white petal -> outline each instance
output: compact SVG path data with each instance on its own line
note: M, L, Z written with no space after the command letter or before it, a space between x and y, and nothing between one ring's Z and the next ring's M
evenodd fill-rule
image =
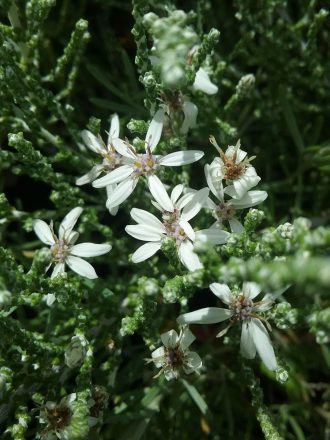
M34 221L33 219L33 228L35 233L42 242L48 245L53 245L55 242L52 232L48 224L44 221L39 219L35 219Z
M233 313L231 310L227 309L212 307L209 307L201 309L192 312L180 315L177 319L178 324L212 324L222 322L228 319L230 319Z
M255 191L249 191L240 199L235 199L231 201L231 204L237 209L243 209L252 207L257 205L262 202L266 199L268 195L266 191L257 191L253 190Z
M130 165L122 165L104 176L98 179L93 182L92 186L96 188L100 188L105 187L110 184L113 184L121 182L130 177L134 170L132 166Z
M146 135L146 142L152 153L153 151L157 145L160 139L162 132L164 120L164 115L165 113L163 108L160 108L155 114L149 126L149 128Z
M160 241L158 242L153 242L144 244L137 249L133 254L132 257L132 262L135 263L139 263L153 256L161 247L161 243Z
M76 185L80 186L91 182L97 178L100 174L102 172L103 166L101 165L96 165L87 173L81 177L76 180Z
M180 345L182 349L182 350L186 350L193 342L196 338L191 331L187 328L180 334Z
M186 240L181 243L181 244L178 249L178 255L180 260L185 267L190 271L194 271L203 268L203 266L200 261L197 255L193 251L193 246L191 242L187 240Z
M108 209L119 206L122 203L131 195L137 185L138 179L133 179L129 178L119 184L109 197L107 201L106 206Z
M187 151L180 151L174 152L162 157L159 161L159 164L165 166L179 166L183 165L190 164L199 160L200 159L204 156L204 152L197 150L189 150Z
M163 346L162 346L153 351L151 354L154 363L157 368L161 368L162 367L164 363L164 359L165 351Z
M117 185L118 184L110 184L106 186L107 199L108 197L109 199L109 197L113 192L116 189Z
M242 291L245 297L252 300L253 299L261 292L261 288L257 283L253 282L244 282L243 284Z
M199 69L196 74L193 86L195 90L198 90L210 95L212 95L218 92L218 87L214 84L211 81L208 74L203 68L199 68Z
M230 235L229 233L218 228L207 228L209 229L200 230L195 232L195 240L200 242L203 243L208 243L212 245L217 245L226 243Z
M231 303L233 297L228 285L224 284L216 283L211 283L209 287L212 292L222 301L227 304Z
M161 231L165 232L166 231L164 226L160 220L152 214L144 210L136 208L133 208L130 212L131 217L138 223L141 224L146 224L146 225L154 227Z
M243 161L246 156L247 156L247 152L244 151L240 149L240 141L239 139L236 145L237 146L228 146L228 147L225 153L226 156L234 156L232 155L236 154L236 159L235 163L237 164Z
M110 146L112 142L112 139L117 138L118 138L120 129L119 118L117 114L113 114L111 117L110 127L108 136L107 145Z
M59 229L59 238L62 239L65 237L68 238L71 232L77 221L83 210L81 207L76 207L71 210L64 218L61 223Z
M114 216L118 213L119 207L120 206L114 206L116 207L112 207L108 208L109 213L113 216Z
M162 334L161 333L161 338L162 342L165 347L174 347L177 343L179 339L179 337L176 331L175 330L171 330Z
M251 331L254 343L257 351L261 359L268 368L273 371L277 369L277 363L273 347L267 331L265 327L259 319L252 318L250 322L251 327Z
M94 134L87 130L83 130L81 133L81 136L86 146L93 151L98 154L102 154L100 153L105 150L105 147L101 139L95 136Z
M198 113L198 108L194 103L185 100L183 106L182 105L182 110L184 114L184 120L180 129L181 134L185 134L188 132L189 128L192 128L196 126L196 122Z
M191 200L184 208L181 215L181 218L187 221L188 221L194 217L200 211L204 204L207 198L209 193L209 189L208 188L204 188L196 192Z
M244 228L241 222L234 218L228 219L230 227L232 232L234 233L241 234L244 230Z
M192 189L188 192L187 192L177 201L176 206L177 209L181 210L192 200L194 196L197 192L197 190L192 190Z
M209 164L206 164L204 168L205 175L207 182L208 185L211 191L219 200L223 202L224 201L224 197L223 186L221 181L220 179L217 183L212 177L211 168Z
M179 224L184 231L185 233L191 241L194 241L195 239L195 232L189 223L185 220L180 219Z
M240 347L240 351L243 357L250 359L254 358L256 354L256 348L253 339L250 322L246 321L244 321L242 325L242 329Z
M102 255L109 252L112 249L111 245L107 244L98 244L90 243L86 242L88 243L81 243L77 245L74 245L70 250L70 254L82 257L92 257Z
M71 269L75 272L82 276L91 279L99 278L98 277L92 265L86 261L78 257L72 256L70 256L66 258L66 262Z
M125 227L125 231L130 235L139 240L146 241L160 241L163 235L161 230L147 225L129 225Z
M264 300L271 300L273 301L280 297L280 296L292 285L288 284L283 287L273 292L265 294Z
M112 144L118 153L127 158L134 160L136 159L136 154L134 154L135 150L133 146L128 147L128 144L124 141L121 139L117 138L112 140Z
M79 233L76 231L71 231L71 232L67 238L67 241L69 245L73 246L75 244L79 237Z
M47 306L52 306L52 305L56 300L56 296L53 294L47 294L46 297L45 296Z
M57 263L54 268L52 273L51 278L53 278L57 276L57 275L65 272L65 263Z
M174 208L174 207L169 197L163 184L160 180L156 175L149 175L151 176L147 176L147 180L149 189L156 202L158 202L162 207L165 211L173 212Z
M173 379L177 379L179 375L177 371L167 368L166 370L165 368L164 375L165 377L168 381Z
M202 361L199 355L195 352L188 352L185 357L184 359L184 363L183 368L186 374L189 374L196 370L198 370L202 365Z
M170 197L173 204L175 204L182 193L183 189L184 188L182 184L177 184L173 189L171 193L171 197Z

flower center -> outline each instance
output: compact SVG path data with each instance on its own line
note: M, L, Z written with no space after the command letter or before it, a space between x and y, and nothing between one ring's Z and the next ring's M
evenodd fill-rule
M242 294L240 294L232 301L231 308L234 312L234 315L236 319L245 320L250 318L254 310L253 301L247 298Z
M58 262L61 262L65 260L69 253L70 246L63 240L57 240L55 244L51 246L51 251L53 255L54 260Z
M181 367L184 363L184 354L179 345L178 346L172 347L166 347L165 350L165 359L166 366L172 369L177 369Z
M216 218L217 218L220 220L228 220L234 217L236 211L230 204L230 203L221 202L220 204L216 206L215 211Z
M224 166L224 178L227 180L235 180L242 176L245 172L247 165L248 164L244 161L240 162L241 163L236 163L236 153L234 153L234 155L228 157L224 153L221 158L222 158Z
M163 224L165 227L168 236L169 236L175 239L177 244L181 244L185 239L186 241L187 236L185 232L179 223L180 211L176 209L172 212L164 211L162 216L163 220Z
M67 407L59 405L52 409L47 409L47 419L49 423L53 428L58 429L62 429L69 425L69 424L71 417L71 410Z
M152 154L147 153L145 154L141 154L137 155L136 160L133 162L134 172L137 176L153 174L158 167L157 161L156 160Z
M113 150L111 150L106 153L103 154L103 160L102 164L105 170L107 171L111 171L117 167L121 164L121 156Z

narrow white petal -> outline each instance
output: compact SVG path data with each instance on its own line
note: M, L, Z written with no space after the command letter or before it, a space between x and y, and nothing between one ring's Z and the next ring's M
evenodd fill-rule
M98 154L102 154L100 153L105 150L105 147L101 139L95 136L94 134L87 130L83 130L81 133L81 136L86 146L93 151Z
M251 299L251 300L255 298L261 291L261 288L257 283L253 282L244 282L243 284L242 291L245 297Z
M154 363L157 368L161 368L162 367L164 363L164 359L163 358L165 354L165 351L163 346L162 346L153 351L151 354Z
M39 219L35 219L34 221L33 219L33 228L35 233L42 242L48 245L53 245L55 242L52 232L48 224L44 221Z
M117 114L113 114L111 117L110 127L108 137L107 144L108 146L111 145L112 139L117 138L118 138L119 134L120 128L119 118Z
M81 207L76 207L71 210L64 218L61 223L59 229L59 238L62 239L65 237L69 237L69 236L77 221L83 210Z
M221 322L231 318L233 313L231 310L227 309L212 307L209 307L201 309L192 312L180 315L177 319L178 324L212 324Z
M87 173L81 177L76 180L76 185L80 186L91 182L97 178L100 174L102 172L103 166L101 165L96 165Z
M73 246L75 244L79 237L79 233L76 231L71 231L71 232L67 238L66 238L69 245Z
M198 370L202 365L202 361L199 355L195 352L188 352L185 357L184 362L183 368L186 374L189 374L196 370Z
M182 110L184 114L184 120L180 129L181 134L185 134L188 132L189 128L192 128L196 126L196 122L198 113L198 108L195 104L190 101L185 100L183 106L182 105Z
M171 193L171 197L170 197L173 204L174 206L175 204L182 193L183 189L184 188L182 184L177 184L173 189Z
M240 351L243 357L250 359L254 358L256 354L256 347L253 340L253 336L252 335L250 322L246 321L244 321L242 325L242 329L240 345Z
M200 261L197 255L198 254L195 254L193 250L193 246L191 242L187 240L186 240L181 243L181 244L178 249L178 255L180 260L185 267L190 271L194 271L203 268L203 266Z
M209 287L212 292L222 301L227 304L231 303L233 297L228 285L224 284L216 283L211 283Z
M66 258L66 262L71 269L78 274L82 276L91 279L99 278L98 277L92 265L86 261L78 257L74 256L70 256Z
M179 224L184 231L185 233L191 241L194 241L195 239L195 232L191 226L186 220L180 219Z
M223 202L224 200L223 186L221 180L217 182L213 179L210 165L206 164L204 168L205 175L207 182L208 185L211 191L219 200Z
M77 245L74 245L70 250L70 254L81 257L92 257L102 255L109 252L112 248L111 245L107 244L98 244L90 243L86 242L88 243L81 243Z
M130 165L122 165L104 176L94 181L92 185L96 188L100 188L105 187L110 184L113 184L121 182L130 177L134 170L132 166Z
M217 93L218 91L218 87L214 84L211 81L208 74L203 68L199 68L199 69L196 74L193 86L194 89L197 90L201 91L209 95L212 95Z
M120 206L116 206L114 207L108 208L109 213L113 216L114 216L118 213L119 207Z
M180 338L180 345L183 350L186 350L193 342L196 338L191 331L187 328L181 333Z
M110 209L118 206L126 200L132 193L137 185L138 179L133 179L129 178L119 184L109 197L106 204L107 208Z
M262 322L258 319L252 318L250 322L251 327L251 331L254 343L257 351L261 359L268 368L273 371L277 369L277 363L273 347L267 331L265 327Z
M54 278L58 275L65 272L65 263L57 263L55 266L51 275L51 278Z
M136 154L134 154L135 150L133 146L131 146L129 147L127 143L121 139L117 138L112 140L112 144L118 153L125 157L129 159L134 160L136 159Z
M244 228L241 222L235 218L228 219L230 227L232 232L237 234L241 234L244 230Z
M149 175L151 176L147 176L147 180L149 189L156 202L158 202L162 207L165 211L173 212L174 208L173 204L170 199L163 184L160 180L156 175Z
M174 370L167 368L166 370L165 368L164 375L165 377L168 381L173 379L177 379L179 374L178 373L176 370Z
M151 152L154 152L153 151L157 145L161 137L163 127L164 119L164 115L165 113L163 108L160 108L155 114L149 126L149 128L146 135L146 143L147 143L149 147Z
M204 156L204 152L197 150L189 150L187 151L180 151L174 152L162 157L159 161L159 164L165 166L179 166L183 165L190 164L199 160L200 159Z
M118 184L110 184L106 186L107 199L108 197L109 199L109 197L113 192L116 189L117 185Z
M177 209L181 210L192 200L194 196L197 192L197 190L192 190L186 193L177 201L176 206Z
M213 245L217 245L226 243L230 235L229 233L218 228L210 228L208 229L200 230L195 232L195 240L200 242L203 243L207 243Z
M125 231L130 235L139 240L146 241L160 241L163 235L162 230L146 225L128 225L125 227Z
M161 242L159 241L160 242L155 242L147 243L141 246L133 253L132 258L132 262L135 263L139 263L153 256L161 247Z
M243 209L252 207L257 205L262 202L266 199L268 195L266 191L262 191L252 190L254 191L249 191L240 199L235 199L231 201L232 206L233 206L237 209Z
M179 337L176 331L175 330L171 330L162 334L161 335L161 340L164 346L167 347L174 347L177 343L179 339Z
M181 218L187 221L188 221L198 214L197 213L201 210L201 209L205 203L206 200L209 194L209 189L207 188L203 188L195 193L193 197L189 203L184 207L181 216Z
M141 224L146 224L146 225L154 227L161 231L165 232L166 231L164 226L160 220L152 214L144 210L136 208L133 208L130 212L131 217L138 223Z

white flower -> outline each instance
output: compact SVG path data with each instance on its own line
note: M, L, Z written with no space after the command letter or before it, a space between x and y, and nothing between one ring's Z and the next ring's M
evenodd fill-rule
M208 185L211 191L220 203L215 203L209 198L207 199L206 206L212 210L213 214L217 221L211 227L222 227L222 221L228 221L232 232L237 233L241 233L244 229L244 228L240 221L235 218L236 211L239 210L249 208L257 205L265 200L268 195L266 191L248 191L241 199L231 198L225 201L225 193L222 182L215 182L212 178L212 174L210 169L210 165L206 164L205 167L205 174Z
M112 115L107 142L106 146L100 136L96 137L94 134L87 130L82 131L82 137L86 146L94 152L100 155L103 159L102 163L94 166L89 172L76 180L76 185L80 186L93 181L103 172L108 173L122 165L122 156L117 153L113 145L113 140L118 137L120 128L118 114ZM116 184L111 184L106 187L108 197L116 187ZM108 211L113 215L117 214L118 207L114 207Z
M52 257L52 262L55 266L51 276L53 278L59 274L65 272L65 263L74 271L80 275L92 279L97 278L97 274L91 265L80 257L91 257L105 254L111 250L111 245L107 244L82 243L75 245L80 233L72 230L82 212L82 208L76 207L67 214L59 226L58 237L54 234L52 221L50 225L39 219L33 220L33 227L36 234L42 242L50 246Z
M159 377L163 372L167 380L178 378L180 374L181 367L185 373L189 374L195 371L198 372L202 365L202 361L199 355L195 352L188 351L188 348L196 338L187 327L178 334L175 330L171 330L161 335L163 346L153 351L151 355L153 359L148 359L148 362L154 362L157 368L161 369L155 377Z
M254 298L261 292L261 288L254 282L245 282L240 293L236 294L232 293L226 284L212 283L209 287L215 295L223 302L228 305L228 309L212 307L205 308L181 315L177 319L178 323L183 324L212 324L221 322L230 319L230 324L216 336L220 337L224 335L231 325L238 321L242 322L242 328L240 348L242 356L250 359L254 358L257 351L264 364L271 370L277 370L277 363L271 341L266 328L262 321L264 321L270 330L270 326L260 314L268 310L272 307L274 300L282 294L289 287L287 286L273 293L266 294L262 301L253 302Z
M135 148L127 142L120 139L114 139L113 144L119 154L125 158L125 164L116 169L105 176L93 182L93 186L97 188L119 183L115 190L110 195L106 204L109 209L119 205L128 198L135 188L140 176L146 177L150 192L157 201L159 190L160 180L155 174L160 166L179 166L192 163L197 161L203 157L204 153L198 150L182 151L174 152L164 156L156 156L153 153L160 139L162 133L164 117L164 109L159 109L156 113L150 124L145 141L145 153L141 154L136 152Z
M211 81L208 74L205 69L201 68L198 68L200 69L196 72L195 81L194 79L193 89L196 90L201 91L209 95L212 95L217 93L218 91L218 87L214 84Z
M190 271L194 271L203 267L198 257L193 250L193 244L196 239L207 240L214 239L218 243L225 243L229 234L224 231L217 230L212 238L206 237L205 231L194 231L189 222L195 216L196 216L204 204L209 192L207 188L202 189L194 193L190 193L179 198L183 190L183 185L178 185L173 189L170 199L162 183L158 188L157 203L153 202L154 206L162 212L162 221L150 213L144 210L133 208L131 211L131 217L139 224L135 225L128 225L125 229L127 233L140 240L149 242L138 248L132 256L132 262L138 263L147 259L154 255L161 247L162 242L167 236L175 241L179 258L182 263Z
M255 157L247 158L247 153L240 149L240 141L237 142L236 146L229 146L225 153L219 147L213 136L211 136L210 141L216 148L221 156L214 159L209 168L212 180L216 187L222 180L226 180L228 185L224 191L226 194L236 199L241 199L249 189L257 185L261 178L256 174L256 170L250 163Z

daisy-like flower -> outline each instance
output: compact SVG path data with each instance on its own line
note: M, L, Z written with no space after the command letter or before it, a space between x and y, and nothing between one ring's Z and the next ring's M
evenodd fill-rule
M157 199L157 203L153 202L154 206L162 212L162 221L152 214L144 210L133 208L131 211L131 217L139 224L126 226L125 231L135 238L148 242L137 249L132 256L132 260L135 264L141 262L153 256L160 248L164 239L169 238L174 240L177 248L178 256L183 265L190 271L192 271L202 268L202 264L193 249L193 244L196 239L204 241L213 240L213 244L218 244L225 243L229 235L226 231L217 230L211 231L212 236L208 236L206 231L194 231L189 222L195 216L196 216L204 204L209 192L208 188L202 189L194 193L189 193L180 197L183 191L183 185L177 185L173 190L170 198L163 185L161 184L159 193Z
M230 319L229 325L216 336L222 337L232 325L238 321L242 323L242 328L240 350L243 357L250 359L254 358L257 351L264 364L271 370L277 370L277 363L272 344L267 329L271 330L269 323L263 318L262 313L268 310L272 307L274 300L282 294L289 287L287 286L273 293L266 294L262 300L255 302L253 301L262 290L255 282L244 282L241 293L232 293L227 284L212 283L210 286L211 291L229 307L228 309L212 307L205 308L188 313L179 316L177 320L179 324L212 324L221 322ZM266 326L262 323L265 322Z
M264 201L268 195L266 191L251 190L245 193L242 198L238 199L235 198L225 199L225 191L221 181L216 182L212 179L211 166L207 164L205 166L205 175L209 187L214 196L218 199L218 203L214 203L210 198L207 199L206 206L211 209L216 220L212 227L222 227L223 221L228 221L232 232L237 233L244 231L244 228L240 221L235 218L237 210L240 210L253 207Z
M171 330L161 335L161 339L163 346L158 348L151 353L152 358L147 360L147 362L154 362L155 366L160 369L155 378L159 377L163 372L167 380L176 379L179 377L181 368L186 374L191 374L193 371L198 372L202 365L202 361L199 355L195 352L188 351L188 348L196 338L189 329L185 327L178 336L176 330Z
M127 142L120 139L114 139L113 144L116 150L121 156L125 158L125 164L114 170L105 176L92 182L94 187L99 188L112 184L119 184L109 196L107 203L109 209L113 207L118 206L126 200L134 190L140 177L143 176L147 179L149 190L157 202L159 195L162 190L162 185L160 180L156 175L160 166L179 166L196 162L205 154L201 151L195 150L174 152L164 156L156 156L153 153L160 139L162 133L164 118L164 109L159 109L156 113L150 124L145 141L145 153L141 154L137 152L133 146Z
M49 226L45 221L39 219L33 220L33 227L36 234L42 242L50 246L52 257L52 261L50 265L55 264L51 277L52 279L59 274L65 272L65 266L66 264L75 272L82 276L93 279L98 277L92 265L79 257L91 257L105 254L111 250L111 245L107 244L103 244L85 243L75 244L80 234L73 230L76 223L83 210L79 206L71 210L63 219L59 227L58 237L55 235L52 221Z
M100 136L96 136L88 130L84 130L82 133L82 138L86 146L95 153L102 157L102 163L96 165L86 174L76 180L76 185L80 186L92 182L103 172L108 173L122 165L122 156L118 154L113 145L113 140L118 137L120 128L118 114L112 115L108 136L107 143L105 144ZM116 187L116 184L109 184L106 188L108 197ZM110 209L110 213L114 216L117 212L119 207L114 207Z
M226 194L236 199L241 199L249 189L257 185L261 178L256 173L256 169L249 163L256 157L247 158L247 153L240 149L240 141L237 142L236 146L229 146L225 153L221 149L212 135L210 139L211 144L218 150L220 157L215 158L211 164L209 169L211 175L211 179L215 182L215 186L224 179L228 185L224 190Z

